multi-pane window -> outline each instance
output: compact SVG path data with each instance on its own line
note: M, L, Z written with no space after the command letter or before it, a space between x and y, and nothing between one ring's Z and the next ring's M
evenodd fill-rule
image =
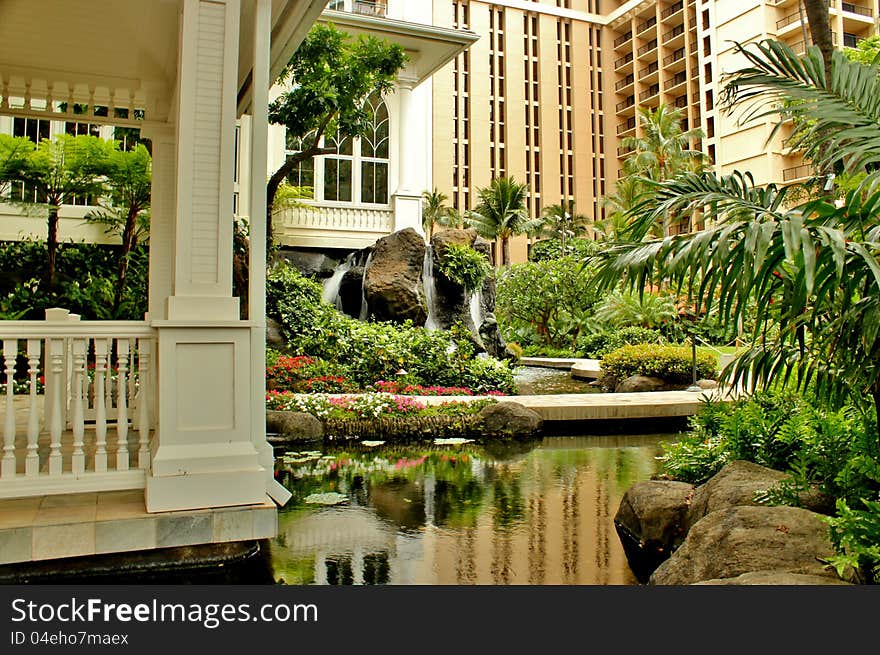
M388 167L390 134L389 125L389 116L386 104L379 98L374 97L369 100L371 111L371 120L367 133L360 141L361 171L361 202L377 204L388 204Z
M302 188L302 197L314 197L314 168L315 170L314 158L310 157L300 161L287 176L287 183L293 186ZM312 136L308 135L304 138L299 138L288 134L286 140L286 149L285 153L287 157L293 155L302 150L303 146L303 141L311 142Z

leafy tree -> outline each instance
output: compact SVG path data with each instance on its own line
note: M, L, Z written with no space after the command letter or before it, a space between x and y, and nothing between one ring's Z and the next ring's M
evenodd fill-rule
M590 219L585 215L576 213L574 200L563 201L547 207L543 213L543 222L534 236L552 238L557 238L561 241L562 253L566 252L566 239L586 234L590 225Z
M458 216L454 209L445 204L449 197L435 188L431 191L424 191L422 194L423 201L422 216L422 223L429 242L432 237L435 226L452 226L457 220Z
M30 139L23 137L14 137L4 134L0 134L0 198L10 182L20 179L22 170L27 161L28 154L34 150L35 145Z
M852 60L867 65L880 63L880 35L875 34L859 41L854 49L846 47L842 50L846 56Z
M813 385L817 392L839 403L848 394L861 401L867 393L873 400L875 412L880 417L880 203L880 171L872 169L880 159L880 81L877 67L850 61L840 50L833 53L831 75L826 78L821 50L812 45L801 58L779 42L764 41L749 47L735 46L749 64L729 77L725 89L725 103L730 107L747 102L751 116L776 115L801 117L802 130L795 138L816 167L840 167L846 175L865 174L860 186L838 201L824 197L797 204L788 203L788 188L756 186L747 172L718 177L711 173L691 173L655 185L656 203L633 209L633 237L640 238L657 218L669 212L711 211L714 224L701 232L645 242L618 245L599 257L597 282L611 286L624 278L628 286L642 288L651 281L675 281L699 305L719 308L719 317L728 324L743 324L746 310L754 313L749 345L730 371L734 380L745 380L750 373L758 385L793 380L797 386Z
M682 130L683 111L661 104L655 109L647 107L639 109L639 120L643 136L629 137L622 140L621 145L632 150L632 154L624 161L624 170L626 174L644 177L657 182L663 182L687 171L700 170L706 157L702 152L690 148L690 143L706 136L699 128ZM663 235L669 236L671 225L675 217L664 215L661 222Z
M99 201L101 206L86 217L88 221L106 225L109 232L120 234L121 246L117 267L117 282L113 304L114 312L120 308L125 288L130 254L136 244L147 236L149 231L149 210L151 198L151 157L145 145L139 143L130 151L114 150L109 154L106 171L106 188L109 193Z
M41 141L34 150L27 153L25 161L15 174L14 178L32 186L48 209L47 261L46 278L49 289L54 291L56 272L56 257L58 246L57 226L61 204L71 203L75 196L98 196L103 190L102 177L107 171L110 156L116 147L115 142L109 142L93 136L71 136L66 134Z
M315 25L294 54L276 82L289 88L269 105L269 121L286 127L288 136L302 141L302 150L289 156L281 167L271 175L267 185L267 237L271 246L272 206L279 186L300 162L335 151L321 144L325 134L336 134L343 138L356 138L364 135L368 127L370 115L365 103L372 94L384 95L392 90L398 73L408 60L402 47L371 36L360 35L355 39L331 25Z
M467 216L468 224L482 236L492 240L501 239L502 265L506 266L510 263L509 240L512 236L530 233L538 229L541 224L540 219L529 219L526 203L528 188L526 184L516 182L513 177L500 177L492 180L490 186L477 189L479 202L475 209L469 212Z
M640 203L647 190L646 186L636 174L624 175L624 176L617 180L614 191L604 197L602 201L606 211L605 218L597 222L596 229L603 239L609 241L619 241L623 239L628 225L628 212ZM656 230L651 234L657 235Z

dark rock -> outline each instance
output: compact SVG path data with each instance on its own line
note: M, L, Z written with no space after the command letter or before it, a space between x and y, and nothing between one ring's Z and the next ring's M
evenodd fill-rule
M479 328L479 335L486 352L493 357L501 359L517 360L516 354L509 349L505 343L498 327L494 313L488 313L483 320Z
M364 266L354 266L345 273L340 281L340 285L338 293L341 309L344 313L354 318L358 318L360 316L363 299L363 288Z
M783 473L745 460L737 460L727 464L704 484L699 486L695 492L686 519L686 527L691 526L711 512L736 506L749 505L755 506L760 504L755 498L756 494L768 490L787 476Z
M324 251L311 251L292 249L294 250L283 250L280 254L295 268L305 276L315 278L323 278L330 277L340 261L330 256Z
M476 232L471 229L447 229L434 234L431 240L435 291L435 319L439 328L448 329L458 322L464 324L477 339L479 325L475 325L470 309L471 294L462 285L443 274L441 268L445 260L446 249L451 244L471 246L477 237ZM482 342L478 346L483 350Z
M687 483L675 481L651 480L635 484L626 491L613 520L632 571L640 582L646 582L655 569L685 540L685 519L694 486Z
M427 315L427 309L422 280L422 274L425 252L425 243L423 237L411 227L377 239L370 263L365 272L364 292L368 303L368 316L381 321L403 322L408 319L417 325L424 325Z
M635 375L627 378L620 382L615 386L614 391L619 393L630 392L650 392L666 390L668 385L662 379L654 377L639 375Z
M479 414L483 432L487 437L524 439L538 435L541 431L543 426L543 420L539 414L518 403L510 401L501 401L484 407Z
M720 578L733 578L744 573L768 570L826 577L837 579L836 573L826 568L822 561L834 553L827 525L820 515L800 508L738 506L709 513L691 527L684 542L651 576L649 582L654 585L682 585Z
M696 585L765 585L769 586L814 585L848 585L853 584L843 580L833 578L829 576L820 576L805 574L792 573L781 571L771 570L769 571L757 571L746 573L730 578L718 578L692 583Z
M286 342L281 333L281 325L273 319L266 317L266 346L283 352L287 345Z
M701 379L696 382L696 386L700 387L701 389L708 390L716 389L719 386L717 381L708 379Z
M266 410L266 429L268 433L276 433L276 435L268 435L267 440L271 443L310 442L322 440L324 431L322 422L311 414L302 412L280 411Z

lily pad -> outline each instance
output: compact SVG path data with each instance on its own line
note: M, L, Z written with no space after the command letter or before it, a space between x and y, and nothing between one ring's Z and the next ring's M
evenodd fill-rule
M379 440L378 441L374 441L366 440L368 441L363 441L360 443L364 446L369 447L375 447L383 445L387 442Z
M312 494L305 498L305 503L312 504L326 505L330 506L344 503L348 501L348 496L335 492L325 492Z
M436 445L459 445L473 442L473 439L457 438L437 438L432 442Z

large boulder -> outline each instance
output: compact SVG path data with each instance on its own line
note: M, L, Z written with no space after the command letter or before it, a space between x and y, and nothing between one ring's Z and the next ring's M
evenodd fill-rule
M707 580L736 577L744 573L759 571L777 571L834 578L839 577L831 570L826 569L821 560L834 554L827 525L819 514L804 509L782 506L768 507L737 506L710 512L691 527L683 544L650 575L649 583L655 585L685 585Z
M834 585L849 585L853 584L843 580L826 576L792 573L781 571L754 571L730 578L719 578L692 583L696 585L751 585L756 586L760 585L773 586Z
M327 251L318 251L291 249L284 249L278 254L285 259L295 268L306 277L324 278L332 276L334 271L341 261L328 255Z
M483 319L478 331L480 339L487 353L493 357L500 359L517 360L516 354L509 350L504 341L497 323L494 313L487 313Z
M650 480L635 484L625 492L614 519L614 524L621 541L631 569L639 581L646 582L652 572L685 540L685 519L694 486L685 482L658 480Z
M467 291L462 285L444 275L441 269L446 257L446 250L450 244L462 245L472 247L478 236L473 229L448 229L435 233L431 239L435 293L435 319L439 328L449 329L456 323L463 323L476 338L480 325L476 325L470 308L472 293Z
M360 317L363 302L364 288L363 290L365 268L362 264L352 266L349 270L344 273L341 279L338 293L340 309L346 314L354 318Z
M614 391L619 393L630 392L650 392L666 390L667 386L664 380L655 377L640 375L633 375L616 384Z
M424 325L427 317L427 309L422 280L422 273L426 249L423 237L414 228L406 228L377 240L369 265L366 269L364 279L364 292L368 307L368 316L377 320L400 322L410 320L417 325Z
M502 401L485 406L479 413L480 423L483 434L487 437L525 439L539 435L543 427L543 420L540 415L519 403L511 401Z
M323 423L311 414L303 412L282 411L266 410L266 429L269 434L267 440L271 443L292 443L320 441L323 437Z

